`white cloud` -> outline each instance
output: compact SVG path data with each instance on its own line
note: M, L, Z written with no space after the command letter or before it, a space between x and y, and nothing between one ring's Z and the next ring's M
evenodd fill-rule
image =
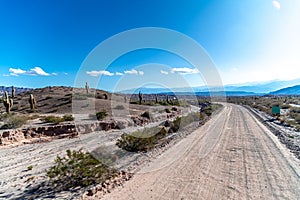
M138 71L134 69L130 70L123 71L125 72L123 73L128 74L139 75L144 75L144 72L142 71Z
M168 75L168 72L163 70L160 71L160 72L165 75Z
M96 71L94 70L95 71L88 71L86 72L88 75L96 77L101 75L112 76L115 74L105 70Z
M18 69L12 68L10 68L9 71L12 76L18 76L20 74L24 74L27 72L19 68Z
M281 5L278 1L274 0L275 1L272 1L273 6L278 10L280 10L281 6Z
M140 76L141 75L144 75L144 71L139 71Z
M54 72L53 74L52 72L52 75L57 76L58 74Z
M126 74L138 74L138 71L134 69L132 70L127 70L123 72Z
M26 75L30 75L37 76L35 75L46 76L50 76L50 74L44 71L42 68L38 67L35 67L29 70L30 71L23 70L19 68L18 69L14 68L10 68L9 71L11 76Z
M45 76L49 76L50 74L46 72L41 68L40 67L36 67L31 69L29 70L31 71L26 72L26 74L31 75L38 75Z
M184 67L182 68L173 68L171 69L171 73L178 73L182 75L192 74L196 74L200 72L199 71L197 68L192 69L190 68Z
M116 72L115 74L119 76L122 76L124 74L120 72Z

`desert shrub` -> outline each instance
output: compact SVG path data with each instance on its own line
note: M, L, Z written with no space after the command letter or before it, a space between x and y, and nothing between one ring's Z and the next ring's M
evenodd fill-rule
M0 129L12 129L19 128L25 124L26 124L27 120L27 117L23 116L7 115L6 116L4 120L3 119L4 123L4 124Z
M96 117L98 120L102 120L108 115L106 111L104 110L96 113Z
M207 106L209 107L205 107L203 110L204 113L208 116L210 116L211 115L213 111L211 106Z
M56 116L50 115L52 116L46 116L40 119L44 122L47 123L54 123L54 124L62 122L63 120L61 117L57 116Z
M174 111L178 111L179 110L175 107L171 107L173 108L170 110Z
M167 113L171 113L170 109L169 108L165 108L165 112Z
M169 133L173 133L178 131L179 130L182 117L178 117L170 123L170 127L168 131Z
M33 169L33 166L31 165L27 167L28 172L29 171Z
M50 179L50 183L52 183L56 189L67 190L78 187L85 187L94 185L101 184L112 177L116 176L117 172L118 171L105 165L101 160L97 159L91 154L87 152L83 152L82 150L76 151L67 150L67 155L64 157L57 156L55 160L55 165L50 168L46 173Z
M117 105L115 108L115 109L120 110L124 110L126 108L122 105Z
M121 148L131 152L147 151L155 147L156 144L158 144L159 140L165 137L167 133L167 129L164 127L154 127L150 128L146 128L142 130L139 130L133 133L129 134L125 133L121 135L121 139L118 139L116 145Z
M148 111L146 111L139 116L144 117L150 119L151 117L150 112Z
M74 121L74 119L73 115L67 114L63 116L63 121Z
M292 107L288 104L284 104L280 107L283 109L288 109Z

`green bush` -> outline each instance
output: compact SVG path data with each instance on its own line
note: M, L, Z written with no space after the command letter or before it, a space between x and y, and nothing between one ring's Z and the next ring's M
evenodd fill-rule
M106 111L101 111L96 113L96 117L98 120L102 120L108 115Z
M87 152L83 152L82 150L76 151L67 150L67 155L64 157L57 156L55 160L55 165L50 168L46 173L50 180L50 184L51 182L56 189L63 190L67 190L78 187L85 187L103 183L107 180L117 175L117 170L109 167L102 162L101 160L97 159L91 154Z
M23 116L6 115L4 121L3 119L4 123L4 124L0 129L12 129L19 128L24 125L25 125L27 121L27 117Z
M74 117L71 115L67 114L63 116L63 121L74 121Z
M56 116L50 115L52 116L48 116L41 118L42 121L46 123L51 123L56 124L62 122L63 122L63 118L59 117L60 116Z
M141 131L140 130L135 132L131 134L127 134L125 133L121 135L121 139L118 140L116 144L119 147L131 152L147 151L155 147L159 140L165 137L167 133L167 129L164 127L153 127L151 128L146 128Z
M41 117L41 120L46 123L50 123L57 124L61 122L70 121L74 121L74 117L71 115L67 114L62 117L56 116L54 116L53 115Z

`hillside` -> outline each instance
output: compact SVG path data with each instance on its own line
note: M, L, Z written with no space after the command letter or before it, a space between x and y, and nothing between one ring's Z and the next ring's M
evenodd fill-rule
M278 90L270 93L270 94L277 95L300 95L300 85L296 85L296 86L289 87Z
M90 95L86 95L85 89L81 88L76 88L68 87L59 86L55 87L49 87L34 89L16 94L13 106L11 110L12 112L23 113L23 114L28 113L32 113L30 106L28 102L30 94L33 94L36 99L37 105L36 109L34 113L46 114L49 113L55 113L59 114L70 113L72 112L72 101L75 100L81 101L83 103L87 98L93 99L95 92L95 96L98 101L96 101L96 106L97 110L111 107L110 106L110 102L104 99L104 93L107 97L107 99L110 99L111 95L110 93L100 90L96 90L91 89ZM5 110L3 105L1 102L0 107L0 112ZM12 93L9 90L9 95Z

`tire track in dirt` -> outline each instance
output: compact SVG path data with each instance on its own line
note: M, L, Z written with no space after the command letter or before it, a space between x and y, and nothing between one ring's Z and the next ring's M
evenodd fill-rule
M244 108L240 106L229 104L224 104L224 109L216 116L182 141L179 145L190 145L190 149L181 157L176 159L170 166L153 171L147 171L147 173L139 173L134 176L132 180L126 183L123 188L117 188L110 194L104 196L104 199L217 199L300 199L299 193L300 189L299 170L299 161L289 159L284 155L291 154L286 149L278 148L273 140L278 138L270 138L269 134L272 134ZM209 135L213 137L218 134L217 142L205 157L198 155L207 144ZM179 148L175 146L170 148L166 153L170 156L176 157ZM155 168L156 163L164 162L161 157L149 164ZM294 171L291 166L291 161L298 168Z

